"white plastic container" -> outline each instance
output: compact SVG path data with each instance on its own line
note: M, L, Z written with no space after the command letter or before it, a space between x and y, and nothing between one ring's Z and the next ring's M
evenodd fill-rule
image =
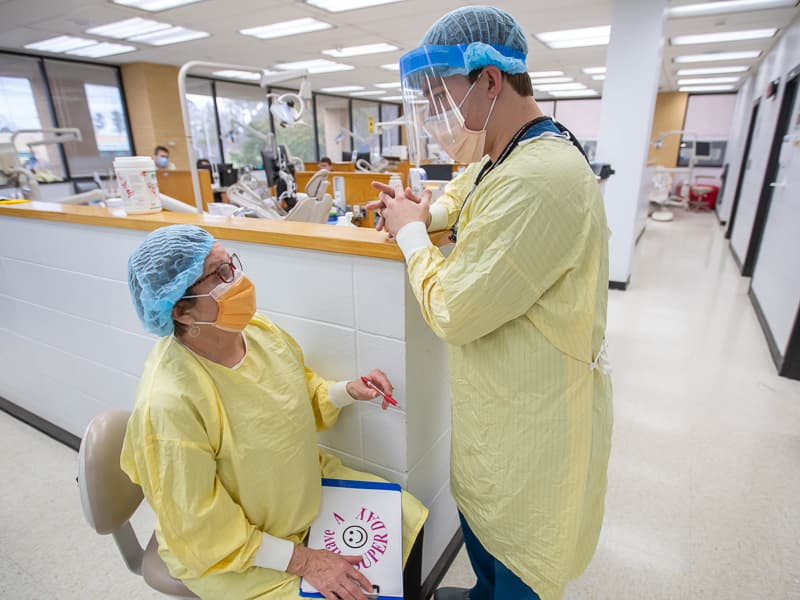
M160 212L162 208L158 187L155 164L152 158L143 156L135 156L131 157L117 157L114 161L114 167L119 187L119 193L122 198L125 209L128 214L143 214Z

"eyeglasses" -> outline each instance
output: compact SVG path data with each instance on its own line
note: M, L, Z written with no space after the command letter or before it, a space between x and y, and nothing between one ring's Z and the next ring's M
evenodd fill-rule
M218 277L221 282L226 283L232 282L235 278L237 271L243 272L242 264L237 254L235 253L230 255L230 260L220 265L212 272L198 279L187 291L190 290L206 280L214 276Z

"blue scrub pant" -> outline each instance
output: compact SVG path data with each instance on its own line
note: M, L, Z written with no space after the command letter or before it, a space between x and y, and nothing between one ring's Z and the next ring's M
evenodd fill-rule
M476 586L470 590L470 600L540 600L539 596L518 577L493 556L484 548L470 528L460 511L459 516L463 533L465 546L473 569L477 578Z

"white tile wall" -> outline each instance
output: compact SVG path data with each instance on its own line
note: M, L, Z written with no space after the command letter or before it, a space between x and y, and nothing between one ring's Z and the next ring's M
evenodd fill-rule
M342 409L334 427L325 431L319 432L318 437L322 444L359 459L363 456L362 451L362 434L361 411L362 407L357 404L353 404Z
M405 353L406 343L391 338L381 337L359 332L357 336L357 350L358 374L366 374L374 368L380 369L387 375L393 387L393 396L397 401L399 410L405 410L407 403L407 396L405 360ZM382 398L378 398L373 402L379 406L382 402Z
M442 482L449 482L450 472L449 458L450 454L450 437L449 432L445 432L416 465L409 469L408 484L408 489L414 493L421 501L427 505L431 504L436 496L441 490Z
M423 546L423 557L422 574L423 580L429 573L460 526L456 506L449 491L449 482L447 482L433 501L428 507L430 512L425 527L425 532Z
M369 461L403 473L407 472L406 449L406 443L407 430L405 413L392 409L383 410L372 403L361 406L362 416L363 458Z
M360 331L398 339L405 339L404 319L405 307L404 281L406 276L404 263L397 261L356 257L354 263L356 323Z
M350 258L340 255L256 244L222 241L228 251L237 251L241 257L245 271L256 285L259 306L266 310L350 327L354 326L353 269Z

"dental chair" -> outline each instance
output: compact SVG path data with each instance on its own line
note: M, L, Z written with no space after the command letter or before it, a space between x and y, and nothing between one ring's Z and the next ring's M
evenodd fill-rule
M126 565L131 572L141 576L150 587L169 596L184 598L198 598L179 580L171 577L166 565L158 554L158 546L155 534L151 535L147 547L143 550L130 523L130 519L143 500L143 493L140 487L132 483L120 467L120 456L126 428L130 413L126 411L109 411L94 418L90 423L81 442L78 459L80 498L85 518L91 527L100 535L112 535Z

